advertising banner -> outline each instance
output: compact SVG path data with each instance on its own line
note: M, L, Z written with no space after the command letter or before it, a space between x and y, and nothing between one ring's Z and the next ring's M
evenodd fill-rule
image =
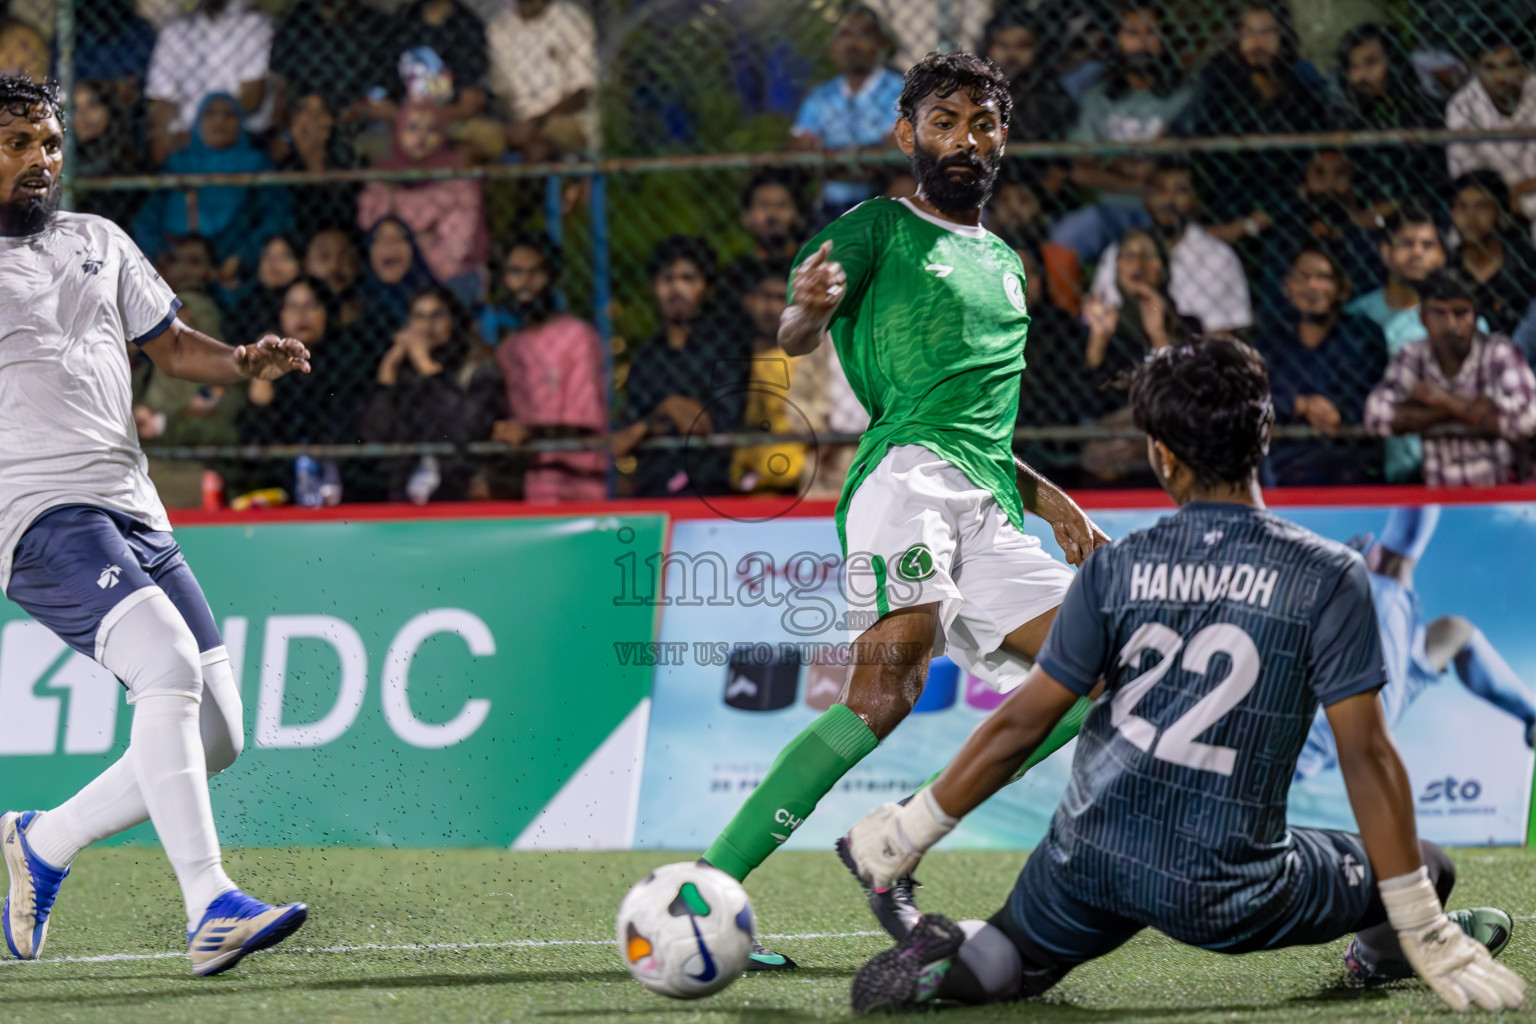
M221 839L228 845L498 845L620 848L631 841L651 668L620 656L619 642L650 639L656 610L650 596L621 593L620 566L656 556L665 540L662 514L537 519L273 524L182 528L175 533L223 631L245 704L246 748L239 763L211 783ZM130 715L117 680L7 603L0 603L0 777L7 808L53 807L121 755L127 743ZM147 825L128 833L128 840L154 841Z
M1531 582L1536 576L1536 505L1509 504L1419 509L1356 507L1279 509L1281 514L1318 533L1367 551L1390 682L1382 695L1413 786L1421 836L1441 843L1525 843L1531 798L1536 635L1528 628ZM666 584L636 845L697 850L707 845L765 773L781 747L835 699L843 676L837 644L850 641L838 573L842 555L831 519L787 519L765 524L706 521L676 523L666 564ZM999 697L945 659L938 659L914 715L836 787L786 845L822 850L874 804L904 796L940 768ZM954 847L1027 848L1041 837L1068 778L1071 745L966 819L948 842ZM1352 829L1353 821L1325 722L1314 729L1292 790L1293 824ZM1113 538L1150 525L1167 511L1102 511L1093 515ZM1034 519L1029 525L1058 558L1050 532Z

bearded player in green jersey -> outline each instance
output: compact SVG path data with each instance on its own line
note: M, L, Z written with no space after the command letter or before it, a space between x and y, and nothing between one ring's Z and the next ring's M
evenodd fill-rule
M760 864L808 816L822 797L908 715L923 690L931 655L946 654L963 668L1005 691L1020 683L1044 640L1073 575L1022 530L1026 508L1050 522L1067 558L1076 565L1107 538L1066 494L1012 457L1027 322L1022 263L1006 243L980 226L980 214L998 174L1011 106L1007 82L995 64L971 54L934 54L908 70L894 133L920 187L914 199L871 199L827 226L799 255L778 338L787 355L802 355L829 341L872 422L860 443L835 514L844 551L851 640L858 642L840 699L784 749L768 774L703 858L740 881ZM899 940L917 917L908 878L891 889L868 893L877 918ZM1036 763L1074 736L1090 701L1083 699L1031 761ZM793 969L789 958L756 947L751 968Z

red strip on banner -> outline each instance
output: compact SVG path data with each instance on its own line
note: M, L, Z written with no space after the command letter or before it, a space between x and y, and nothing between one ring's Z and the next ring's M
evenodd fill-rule
M289 506L243 512L188 510L172 510L169 517L176 526L235 525L266 523L431 520L555 517L663 513L675 520L721 518L755 522L784 517L831 517L837 504L831 500L801 501L786 497L731 496L712 498L707 503L697 498L634 499L536 506L520 502L472 502L431 504L424 506L382 503L346 504L331 508L312 509ZM1389 506L1435 504L1486 504L1510 502L1536 502L1536 485L1513 485L1489 488L1360 487L1271 489L1265 492L1266 503L1274 507L1323 506ZM1086 509L1172 508L1168 496L1157 490L1078 490L1072 496Z

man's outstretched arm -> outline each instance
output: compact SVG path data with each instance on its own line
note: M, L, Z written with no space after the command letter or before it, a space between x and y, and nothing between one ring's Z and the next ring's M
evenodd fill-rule
M1017 483L1023 507L1052 525L1056 539L1070 565L1079 566L1093 550L1110 542L1110 538L1091 519L1063 490L1015 455Z
M843 297L847 284L847 277L840 264L830 260L834 242L828 240L796 267L792 281L793 301L783 310L777 340L786 354L793 357L806 354L814 350L827 335L827 326Z
M230 346L199 332L173 318L170 326L158 335L142 343L141 348L158 369L173 377L200 383L221 384L247 379L273 380L291 371L310 372L309 351L300 341L267 335L250 345Z

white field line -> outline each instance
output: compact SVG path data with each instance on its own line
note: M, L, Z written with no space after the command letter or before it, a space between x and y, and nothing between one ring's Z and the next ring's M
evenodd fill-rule
M367 944L315 947L283 946L265 952L283 952L291 954L340 954L362 952L458 951L488 949L543 948L567 946L589 947L614 945L614 939L555 939L551 940L515 940L492 943L424 943L404 945ZM34 961L0 960L0 967L26 964L81 963L110 963L177 959L188 955L181 952L156 952L152 953L124 953L77 957L44 958ZM816 940L870 937L885 935L880 931L845 932L767 934L759 937L770 940Z

